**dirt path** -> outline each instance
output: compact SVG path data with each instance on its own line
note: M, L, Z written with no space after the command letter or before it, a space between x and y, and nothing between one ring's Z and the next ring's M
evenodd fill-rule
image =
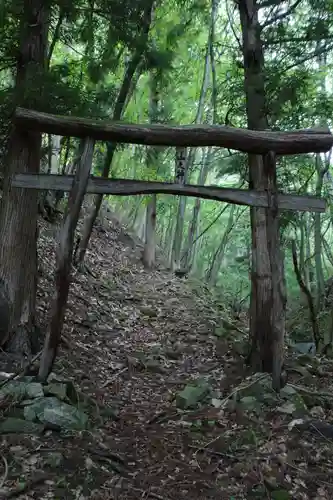
M48 432L43 436L2 436L1 454L10 466L9 479L15 482L15 477L33 477L37 470L49 474L48 480L30 490L23 498L96 499L130 499L149 498L163 500L198 499L251 499L247 492L258 485L259 498L270 498L270 486L263 480L263 465L271 476L289 484L292 476L299 477L298 465L286 470L288 442L282 415L261 415L257 418L232 409L216 409L211 403L194 410L176 410L175 395L192 380L206 379L217 397L226 397L245 375L241 359L226 342L213 335L220 317L203 291L196 293L198 287L174 277L163 269L147 273L140 263L140 250L118 225L110 221L95 230L86 262L92 273L76 274L71 291L62 347L55 371L73 382L82 392L110 411L110 418L96 418L95 426L89 432L63 433ZM38 308L46 322L52 289L54 245L50 229L43 228L40 241L41 273ZM318 482L313 481L311 496L305 496L310 487L297 485L295 496L280 498L330 498L317 496ZM303 461L300 453L297 465Z

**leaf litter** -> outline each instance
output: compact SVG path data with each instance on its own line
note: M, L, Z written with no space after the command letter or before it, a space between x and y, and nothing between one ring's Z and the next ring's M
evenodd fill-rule
M333 393L331 385L333 365L330 359L321 360L320 370L313 357L299 359L290 355L289 383L279 397L271 390L269 376L251 373L244 366L244 358L239 347L246 342L246 317L230 321L228 309L222 306L204 286L192 280L181 280L165 269L160 257L156 271L145 271L140 260L142 243L123 229L113 216L108 215L94 229L86 259L87 267L84 272L74 271L60 352L54 369L56 380L70 381L77 394L78 409L89 413L89 427L80 429L44 427L42 432L1 433L0 498L51 499L124 499L153 498L162 500L195 499L328 499L333 497L333 434L332 417ZM39 273L38 307L42 329L46 328L53 287L55 230L42 221L39 243L40 268ZM0 397L0 425L11 414L15 415L17 402L7 396ZM66 404L66 389L55 382L48 389L53 403L59 398Z

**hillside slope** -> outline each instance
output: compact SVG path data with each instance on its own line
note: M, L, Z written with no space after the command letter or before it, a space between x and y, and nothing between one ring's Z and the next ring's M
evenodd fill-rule
M305 449L297 444L300 436L289 435L286 426L290 414L253 406L254 397L235 391L246 375L242 358L235 349L237 342L236 331L226 339L221 328L224 313L219 312L203 287L192 281L180 280L163 268L163 262L155 272L145 272L140 260L140 247L114 219L109 218L95 228L87 257L88 272L74 272L60 352L55 367L57 375L73 381L76 390L93 402L94 411L89 431L69 432L46 431L41 435L2 434L1 453L8 468L3 481L10 491L20 478L25 481L40 470L50 475L39 484L26 484L27 494L20 498L102 499L129 499L150 498L162 500L195 499L246 499L253 490L261 498L268 498L272 489L293 490L292 495L280 498L332 498L330 487L326 485L322 496L316 496L322 482L320 478L322 463L331 463L331 452L318 455L318 443L309 440ZM53 289L55 228L42 222L39 243L40 275L37 307L45 330ZM197 399L189 406L190 393L189 384L197 388ZM235 403L245 395L247 399L248 411ZM307 464L306 455L318 456L318 462ZM253 382L244 382L242 388L251 387ZM179 396L185 387L188 395Z

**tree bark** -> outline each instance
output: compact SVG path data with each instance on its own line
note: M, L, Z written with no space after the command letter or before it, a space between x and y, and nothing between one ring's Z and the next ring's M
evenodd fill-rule
M230 212L226 228L222 237L221 242L212 259L209 269L207 273L207 281L210 286L215 286L217 282L218 278L218 274L223 261L230 233L232 230L234 222L234 214L236 207L235 205L231 205Z
M56 175L60 173L60 165L61 143L61 136L53 135L49 134L48 137L49 157L48 162L48 169L47 173L50 174ZM53 221L55 217L56 213L56 192L52 190L48 190L43 193L39 200L39 211L46 220Z
M323 267L322 254L322 243L321 222L321 218L320 214L314 214L314 242L315 260L316 282L316 310L319 311L321 307L321 302L324 295L324 288L325 284ZM318 153L316 156L316 169L317 173L316 188L316 196L321 196L323 184L323 178L330 164L322 166L322 161Z
M323 265L322 252L321 216L319 214L315 214L314 219L314 234L315 256L316 283L317 287L316 304L317 313L321 308L325 285ZM316 154L316 170L317 174L316 187L316 196L321 196L322 192L324 176L325 176L330 167L331 151L328 158L322 159L320 154ZM325 75L325 71L327 63L327 58L326 54L320 54L317 58L319 68ZM326 89L326 82L324 76L321 82L321 90L324 96L325 95ZM325 124L324 119L321 124ZM316 44L320 47L321 43Z
M283 360L285 327L285 294L283 262L280 250L278 216L278 210L275 199L277 190L275 155L269 153L265 158L249 154L249 165L250 187L259 191L269 190L273 198L271 209L251 208L252 256L251 283L250 332L252 345L251 352L251 363L254 369L272 374L273 386L276 390L280 389ZM243 41L243 49L245 80L245 87L248 128L256 130L267 129L268 125L266 113L264 67L264 58L262 44L260 37L261 31L258 16L258 0L239 0L239 7Z
M18 355L29 355L38 349L35 326L35 305L37 281L37 216L38 192L25 189L16 189L11 187L11 178L14 173L38 173L40 161L41 133L22 129L13 128L8 144L3 194L0 210L0 279L6 291L9 302L10 314L7 331L0 340L0 344L7 343L7 349L13 351ZM41 0L26 0L24 6L20 26L21 33L15 87L15 105L29 105L34 108L39 107L35 99L25 102L26 87L31 85L32 81L41 83L46 64L46 53L50 11L48 3Z
M145 240L144 249L142 257L143 263L146 268L149 269L153 268L155 264L156 242L156 217L157 199L156 194L149 197L146 209L145 236ZM159 86L160 72L152 69L150 77L150 98L149 109L150 121L151 123L158 122L159 114ZM147 150L147 168L148 172L152 168L157 171L158 167L159 152L157 148L152 147Z
M294 155L329 151L333 144L333 137L329 130L325 128L298 130L287 132L245 129L227 126L215 125L198 125L170 126L159 124L154 125L106 122L84 118L53 115L22 108L17 108L14 115L14 120L17 125L34 130L58 135L80 137L89 137L101 141L112 141L117 143L149 145L154 146L170 146L179 148L213 146L236 150L255 155L262 155L273 151L279 155Z
M201 205L201 199L197 198L194 203L192 214L192 218L189 227L188 233L187 244L185 248L183 256L184 260L184 268L190 270L191 270L195 256L195 253L197 249L197 245L195 245L195 240L198 232L198 228L199 216ZM209 148L204 158L203 159L198 178L198 185L204 185L207 179L210 162L211 148Z
M156 195L152 195L148 202L146 209L145 237L145 243L142 258L143 263L146 268L149 269L153 268L155 264L156 242Z
M312 262L313 254L311 242L312 224L312 214L305 214L305 248L306 252L305 257L305 270L307 277L308 283L308 287L311 293L313 293L314 279L314 270Z
M173 240L172 254L171 265L172 269L180 269L180 262L182 241L184 221L185 212L186 204L186 199L184 196L180 196L178 206L176 218L176 222ZM176 148L175 173L175 182L182 186L184 186L186 182L187 174L188 163L187 152L186 148Z
M77 169L60 233L59 242L57 250L56 287L56 295L52 307L51 319L45 340L38 376L41 381L45 382L52 369L56 357L58 346L59 346L71 279L71 272L74 242L74 236L91 169L94 149L94 140L89 139L82 140L81 149L81 159Z

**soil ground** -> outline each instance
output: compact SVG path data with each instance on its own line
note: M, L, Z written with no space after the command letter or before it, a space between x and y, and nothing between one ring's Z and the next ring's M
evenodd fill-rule
M223 314L204 287L193 281L178 279L161 265L153 272L144 270L140 260L140 247L115 220L108 219L95 228L86 261L90 272L74 272L63 334L63 340L54 372L73 381L77 388L96 402L97 415L92 429L82 432L60 433L49 431L41 436L1 435L1 485L14 490L4 498L47 499L120 499L196 500L264 498L287 499L333 499L332 439L317 435L289 431L287 426L291 415L275 412L256 414L235 408L216 408L210 403L193 410L177 410L174 397L189 382L200 377L209 377L209 383L223 400L248 376L241 356L231 341L213 335ZM46 325L53 290L54 256L54 227L43 222L39 243L40 273L38 309L42 324ZM19 483L32 479L32 484L25 483L26 490L20 497L15 489ZM98 418L98 407L110 408L110 418ZM313 384L329 386L331 381L324 377ZM326 407L324 418L330 419L331 410ZM280 496L271 496L273 491L280 490ZM35 478L42 473L40 484Z

